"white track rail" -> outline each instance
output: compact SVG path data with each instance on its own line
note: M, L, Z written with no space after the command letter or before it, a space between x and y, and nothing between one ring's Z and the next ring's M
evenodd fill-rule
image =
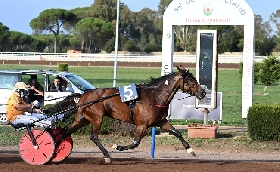
M46 53L26 52L0 52L0 60L7 60L5 61L13 60L13 61L17 60L22 61L20 60L41 61L93 61L91 62L98 61L114 61L115 59L115 55L113 54L94 54L62 53ZM162 56L160 55L155 55L145 56L138 54L118 54L118 61L123 62L162 62ZM242 61L243 57L242 55L219 55L218 58L218 63L232 64L236 64ZM174 55L173 58L173 62L175 62L196 63L196 55ZM263 59L267 57L265 56L255 56L255 60L257 61L261 61Z

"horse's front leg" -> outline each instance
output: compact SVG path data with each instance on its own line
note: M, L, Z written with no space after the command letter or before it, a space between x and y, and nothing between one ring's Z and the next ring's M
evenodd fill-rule
M98 135L94 132L95 130L95 126L92 126L93 128L90 138L90 140L92 140L101 151L103 153L104 157L104 162L107 163L111 163L111 158L108 152L105 148L100 142L98 138Z
M193 150L190 146L185 140L182 136L180 132L177 130L165 119L166 120L161 121L158 126L159 127L163 130L168 132L176 137L180 140L184 147L187 151L187 153L192 154L190 155L196 156L196 155Z
M122 151L130 149L134 149L135 148L139 145L141 140L144 135L145 132L147 128L147 126L142 125L138 125L140 126L137 126L135 135L134 136L134 142L133 140L132 144L125 146L118 146L117 144L113 145L113 148L118 149L116 150Z

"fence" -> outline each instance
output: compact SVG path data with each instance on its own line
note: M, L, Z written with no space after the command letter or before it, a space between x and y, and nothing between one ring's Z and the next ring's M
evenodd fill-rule
M115 59L115 55L113 54L95 54L73 53L48 53L26 52L0 52L0 60L19 60L42 61L114 61ZM118 54L118 61L125 62L162 62L162 55L151 55L149 56L145 55L145 56L138 54ZM219 55L218 58L219 63L227 63L236 64L242 61L244 56L240 55ZM173 55L173 62L177 62L196 63L196 55ZM266 57L267 56L255 56L255 60L257 61L261 61L262 59Z

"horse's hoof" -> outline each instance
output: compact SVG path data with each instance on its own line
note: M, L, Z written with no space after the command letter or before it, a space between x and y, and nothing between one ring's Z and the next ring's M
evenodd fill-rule
M112 147L113 149L117 149L118 145L115 143Z
M195 157L196 157L196 156L195 152L191 152L190 154Z
M109 157L110 158L106 157L104 159L104 164L112 164L112 159Z
M196 155L192 148L188 148L190 149L187 149L187 153L190 154L195 157Z
M125 150L123 146L117 146L116 150L120 151L124 151Z
M105 157L103 158L97 158L99 159L95 162L99 165L107 165L112 164L112 159L109 157Z
M123 146L119 146L116 144L115 143L112 147L112 148L117 150L120 151L124 151L124 147Z

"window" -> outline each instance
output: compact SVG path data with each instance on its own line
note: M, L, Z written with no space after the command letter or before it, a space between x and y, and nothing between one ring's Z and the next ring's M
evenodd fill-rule
M3 89L13 89L14 85L21 80L20 75L17 73L0 73L0 88Z

